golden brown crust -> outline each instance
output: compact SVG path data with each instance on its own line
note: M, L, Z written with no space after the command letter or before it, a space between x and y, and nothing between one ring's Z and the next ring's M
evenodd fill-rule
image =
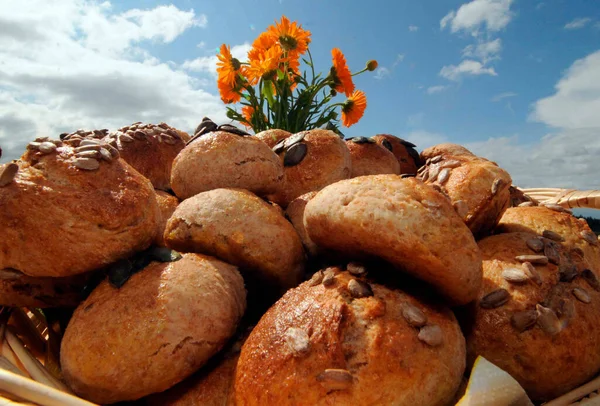
M318 246L349 254L360 252L384 259L420 279L432 284L455 304L466 304L475 298L481 284L481 259L479 251L471 233L455 212L447 198L432 188L413 178L403 179L396 175L376 175L341 181L324 189L306 204L304 219L308 235Z
M261 196L278 191L283 178L283 166L277 156L266 144L255 137L247 136L240 136L226 131L216 131L202 136L188 144L173 162L172 177L171 181L173 190L178 197L183 200L199 193L218 188L243 188Z
M600 246L594 232L590 228L585 220L578 219L569 213L556 211L546 207L540 206L535 207L526 207L508 208L500 220L496 232L504 233L511 232L528 232L542 235L544 231L548 230L558 234L565 240L563 244L572 254L577 255L574 251L581 250L587 267L597 272L600 272Z
M379 134L373 137L376 143L385 147L391 147L391 151L400 163L400 174L416 174L418 169L421 165L421 164L418 152L414 149L415 145L395 136L387 134ZM388 142L388 146L385 146L384 139Z
M293 134L285 130L277 129L266 130L258 133L255 136L259 139L267 144L271 149L280 141L287 138Z
M439 155L450 155L458 157L459 156L470 158L476 157L473 153L461 145L449 143L441 143L425 149L421 152L421 159L425 161Z
M600 292L590 286L581 274L581 263L574 262L579 274L569 283L562 276L559 267L552 263L534 265L534 272L539 275L539 282L529 279L522 283L509 282L505 279L507 274L517 275L526 268L515 256L537 254L528 247L528 241L540 237L529 233L509 233L489 237L479 242L483 257L484 278L477 305L473 306L473 324L467 335L469 362L473 362L477 355L481 355L513 376L524 388L532 399L541 401L552 399L589 380L600 368L600 331L597 327L600 322ZM505 289L508 293L508 302L495 308L485 308L481 307L482 297L498 289ZM576 288L584 291L590 300L587 304L578 300L573 292ZM558 246L561 257L561 266L568 266L567 251ZM536 305L545 306L536 312ZM535 324L528 325L525 320Z
M339 273L330 267L329 271L338 274L327 286L308 281L289 291L263 316L242 348L235 379L235 398L237 406L260 405L425 405L442 405L450 399L458 387L465 367L465 346L464 339L452 312L441 306L433 306L397 290L392 290L378 284L370 284L373 296L354 299L348 288L352 276L347 272ZM410 325L403 317L403 311L406 306L414 307L425 316L427 329L439 329L439 345L430 345L419 339L422 329Z
M357 142L352 139L346 140L346 144L350 152L352 169L351 176L352 177L381 174L400 174L400 163L396 158L392 152L374 142Z
M429 149L423 154L426 164L420 169L419 178L429 184L436 185L449 196L457 212L476 237L485 236L494 228L505 210L509 207L511 201L510 194L510 188L512 180L509 174L491 161L475 156L462 147L451 144L447 146ZM433 151L442 153L429 158L429 153Z
M157 201L160 211L160 220L158 223L158 230L156 236L154 240L154 244L160 246L166 246L164 239L164 233L168 219L169 219L179 204L179 200L174 196L164 191L156 190L156 195Z
M164 123L156 125L150 124L135 123L131 125L123 127L104 138L120 151L121 157L139 172L150 180L156 189L165 190L170 190L171 167L175 158L186 145L181 132Z
M182 202L169 220L165 232L166 244L171 248L183 252L198 252L215 256L240 267L242 271L284 291L300 282L304 268L304 255L300 239L293 227L280 213L276 208L246 190L236 189L216 189L198 194Z
M307 145L307 153L303 160L295 166L286 166L284 171L285 175L283 184L279 192L269 196L269 199L285 207L295 198L311 191L319 190L328 185L351 176L351 159L349 151L344 141L332 131L316 129L304 132L305 136L302 142ZM278 154L283 161L285 155L285 151Z
M152 393L163 391L190 375L221 349L233 334L246 306L243 281L235 267L207 256L185 253L180 261L169 263L152 263L140 272L135 274L118 290L106 281L102 282L76 310L67 328L61 346L61 363L66 381L76 394L96 403L112 403L125 400L134 400Z
M44 154L36 148L29 148L17 163L19 168L15 178L10 184L0 188L0 268L12 268L32 276L64 277L97 269L148 247L155 235L159 213L154 190L151 183L123 160L111 157L111 162L101 159L77 157L74 148L59 141L55 141L58 146L55 152ZM94 170L78 169L79 162L91 163L99 167Z
M319 249L315 243L309 237L304 224L304 211L307 203L311 199L319 192L313 191L300 196L289 203L288 207L286 209L285 213L297 232L307 253L313 256L317 256L319 253Z
M85 274L62 278L40 277L31 277L23 274L17 271L5 269L0 271L0 305L12 307L35 307L39 308L58 307L74 307L78 305L83 298L83 289L90 276L89 274Z

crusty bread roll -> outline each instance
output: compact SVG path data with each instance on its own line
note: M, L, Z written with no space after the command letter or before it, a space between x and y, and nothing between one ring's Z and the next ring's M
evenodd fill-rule
M442 144L442 146L435 146L423 151L422 158L425 162L419 173L419 178L425 182L439 188L450 197L456 211L477 238L488 235L496 225L503 213L509 206L511 202L510 188L512 180L509 174L495 163L485 159L475 156L461 146ZM431 156L434 152L440 154Z
M418 169L421 165L419 154L416 150L414 144L392 135L388 134L378 134L372 138L380 145L391 151L400 163L400 174L416 174Z
M78 147L74 148L72 143L42 138L29 144L28 149L17 163L12 164L17 169L11 182L0 188L0 269L12 268L31 276L67 277L96 269L148 247L155 236L159 212L152 183L119 157L117 150L99 140L89 139L77 142Z
M225 131L215 131L199 136L192 140L173 162L172 177L171 181L173 190L180 199L186 199L199 193L219 188L243 188L262 196L279 191L283 177L283 166L277 156L266 144L255 137L240 135Z
M309 237L304 224L304 211L307 203L311 199L319 192L313 191L300 196L293 200L286 209L285 213L297 232L307 253L312 256L317 256L319 253L319 249Z
M236 371L235 386L236 406L265 405L394 405L400 406L441 405L449 401L459 386L465 367L465 341L452 312L443 306L430 304L402 292L369 282L332 267L315 274L312 279L289 291L263 316L243 346Z
M304 219L308 235L317 246L352 255L362 253L383 259L406 271L414 276L431 284L454 304L465 304L475 299L481 283L481 256L472 234L455 212L445 196L415 178L404 179L396 175L373 175L344 180L323 189L306 204Z
M171 188L170 184L171 172L173 161L178 154L185 146L185 142L181 132L162 122L157 125L139 122L123 127L107 136L105 140L119 150L121 157L143 175L149 179L156 189L167 190Z
M156 195L157 201L160 211L160 220L158 223L158 230L156 236L154 240L154 244L160 246L166 246L164 239L164 233L168 219L169 219L179 204L179 200L174 196L166 192L160 190L156 190Z
M245 310L246 299L243 281L235 267L211 257L194 254L186 254L177 262L163 263L153 262L140 272L135 274L118 290L106 281L102 282L76 310L66 330L61 346L61 363L66 382L80 396L93 402L104 404L137 399L152 393L163 391L184 379L203 365L220 350L234 333Z
M352 168L351 177L355 177L368 175L385 174L400 174L400 163L396 158L393 153L384 147L378 144L374 140L364 137L355 137L345 141L351 156L351 164Z
M349 151L344 141L333 131L318 129L298 133L290 136L280 142L272 148L280 157L284 164L284 171L285 175L283 184L278 192L267 197L285 208L295 198L311 191L319 190L328 185L351 176L351 159Z
M554 247L560 257L559 265L555 265L546 256L531 248L551 241L530 233L508 233L488 237L479 242L483 257L483 284L478 296L478 302L473 307L472 324L466 331L469 360L471 364L479 354L507 372L521 384L532 400L543 401L552 399L586 382L600 370L600 305L600 285L596 272L589 270L577 259L568 257L568 250L559 244Z
M290 132L284 130L278 129L270 129L257 133L255 136L259 139L267 144L272 149L276 144L292 135Z
M274 289L280 293L298 284L302 279L305 259L301 241L293 226L271 205L250 192L240 189L216 189L198 194L180 203L168 222L164 236L167 246L181 252L196 252L212 255L240 267L245 276L259 279L263 283L265 292Z

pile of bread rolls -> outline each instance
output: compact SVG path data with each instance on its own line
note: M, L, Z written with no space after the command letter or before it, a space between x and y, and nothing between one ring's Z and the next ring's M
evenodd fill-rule
M55 138L41 137L30 143L21 158L0 168L0 306L75 309L62 338L60 360L65 383L80 397L99 404L126 402L151 405L451 405L461 394L470 367L479 354L511 374L537 403L552 399L591 379L600 369L600 246L587 224L559 206L543 206L519 193L506 170L456 144L440 144L418 153L414 144L387 134L345 140L332 131L317 129L294 134L274 129L253 135L231 125L218 125L205 117L192 136L164 124L135 123L117 130L78 131Z

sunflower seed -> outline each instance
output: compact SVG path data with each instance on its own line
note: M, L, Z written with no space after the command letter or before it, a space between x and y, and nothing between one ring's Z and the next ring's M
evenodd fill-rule
M134 138L140 140L145 140L146 138L146 133L142 131L136 130L137 131L132 131L133 135ZM129 132L128 133L129 135Z
M286 141L285 139L280 141L272 148L272 151L276 154L278 154L284 151L285 147L285 141Z
M360 276L366 274L366 267L361 264L354 262L349 262L346 268L349 273L355 276Z
M47 142L42 142L39 147L39 151L44 154L48 154L53 152L56 151L56 146L54 143L46 141Z
M298 143L293 145L285 152L284 157L284 166L288 167L297 165L302 162L307 153L307 145L303 143Z
M98 151L101 149L101 145L95 144L97 145L87 145L74 148L74 150L76 154L79 153L86 151Z
M542 203L542 205L552 210L565 213L572 214L572 211L557 204L549 203Z
M74 162L74 166L80 169L85 170L95 170L99 168L100 164L98 160L91 158L87 158L84 157L80 158L76 158Z
M19 169L19 167L16 163L12 162L4 165L0 167L0 187L4 187L11 183L14 179Z
M426 166L422 166L418 168L417 173L418 174L420 174L426 170L427 168Z
M548 257L543 255L520 255L515 257L516 260L522 262L530 262L531 264L535 264L546 265L548 262Z
M43 137L38 137L34 139L34 142L36 142L40 143L49 141L49 137L47 136L41 136Z
M329 268L325 270L323 278L322 283L325 286L330 286L334 284L335 282L335 272L331 269Z
M387 139L383 139L381 143L382 147L383 146L391 152L393 152L393 147L391 143Z
M525 271L522 270L524 269L516 268L510 268L503 270L502 275L502 277L507 281L513 283L521 283L525 282L529 280L529 278Z
M361 298L373 296L373 292L369 284L365 282L356 279L352 279L348 282L347 287L350 293L353 298Z
M117 148L117 142L118 141L114 140L109 143L103 146L112 154L110 155L114 158L118 158L120 154Z
M316 377L316 378L319 383L329 391L338 390L346 390L351 387L353 382L353 378L351 374L348 370L342 369L327 369Z
M535 206L535 203L530 201L525 201L527 202L523 202L519 204L518 203L518 207L528 207Z
M585 254L583 250L579 247L573 247L571 250L571 254L576 257L580 260L584 259Z
M429 171L427 168L425 171L421 173L421 179L424 183L425 182L429 179Z
M448 168L451 169L458 167L461 165L461 162L456 160L449 160L447 161L446 161L441 164L441 168L444 169Z
M402 315L409 325L416 327L421 327L427 324L427 318L425 314L417 307L407 302L402 305Z
M96 145L100 145L101 143L101 141L100 140L92 139L84 139L80 142L79 146Z
M511 324L517 331L521 333L531 328L536 325L538 314L536 310L526 310L515 313L511 316Z
M453 205L455 210L460 217L463 218L468 214L469 209L467 203L463 200L457 200Z
M582 288L577 287L572 290L572 294L580 301L587 304L591 302L591 298L587 291L586 290Z
M437 179L438 183L443 185L448 179L450 175L450 170L451 169L445 168L440 171L440 172Z
M590 287L597 291L600 291L600 282L594 272L589 269L584 269L581 274L581 275L586 282L587 282Z
M551 240L560 242L564 241L564 238L559 234L550 230L544 230L542 234L542 236Z
M50 142L52 142L56 147L60 147L63 146L63 142L60 140L50 140Z
M77 157L86 158L95 158L93 159L100 158L99 148L98 150L91 150L83 151L76 153Z
M435 165L432 165L429 169L429 181L431 182L435 182L438 176L440 171L440 167Z
M542 279L539 273L533 265L529 262L525 262L521 265L523 265L524 272L527 274L530 279L534 281L537 285L541 285L542 283Z
M544 244L543 241L538 238L533 238L526 241L527 246L533 251L537 253L542 252L544 248Z
M31 149L38 150L41 143L39 142L31 141L33 142L29 142L27 146L27 149Z
M165 122L160 122L157 126L164 129L169 129L168 123L167 125ZM139 123L135 123L137 124L141 124L141 122L137 122Z
M443 159L442 155L439 155L431 158L431 163L434 164L438 163L439 162Z
M487 309L491 309L499 307L503 305L509 301L510 295L508 291L504 289L497 289L484 296L480 301L480 307Z
M112 162L113 159L111 154L108 150L104 148L100 148L99 152L102 159L103 159L108 162Z
M536 305L537 317L537 323L540 328L547 334L554 335L560 332L561 328L561 324L555 312L551 309L543 306L539 304Z
M300 354L306 352L309 348L310 342L309 337L306 331L302 329L292 327L287 329L284 335L284 339L289 348L296 354Z
M585 230L580 233L580 234L583 239L587 242L592 245L597 245L598 243L598 238L595 233L592 232L587 230Z
M561 323L561 329L566 328L575 314L575 306L572 300L566 299L562 299L561 304L559 310L557 314Z
M498 178L496 179L495 179L491 187L491 192L493 196L497 194L500 189L504 184L505 183L503 179L499 178Z
M122 134L119 136L119 140L122 142L130 143L134 141L134 139L133 138L126 134Z
M105 134L104 131L100 130L93 130L93 134L97 137L104 137Z
M428 166L431 164L431 158L427 158L425 162L425 165Z
M306 135L306 132L301 132L294 134L283 140L282 139L285 149L289 148L294 145L299 143L299 142L303 141Z
M544 249L544 255L548 258L549 262L554 264L557 265L560 263L560 253L559 253L557 244L553 241L545 240L544 243L545 244Z
M428 345L433 347L441 345L443 341L443 334L441 328L437 325L426 325L420 329L418 335L418 339Z
M353 143L360 144L373 143L374 141L366 137L355 137L350 139Z
M310 287L319 285L323 280L324 276L323 271L319 270L312 276L308 283Z
M176 144L176 139L168 135L162 135L164 136L160 137L165 143L169 145L173 145Z
M574 278L578 276L577 268L575 265L571 264L560 264L559 267L559 277L561 282L571 282Z

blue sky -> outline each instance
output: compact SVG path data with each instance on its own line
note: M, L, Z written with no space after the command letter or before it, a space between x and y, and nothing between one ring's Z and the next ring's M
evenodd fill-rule
M517 185L525 187L570 187L582 189L600 189L596 174L600 172L600 29L600 2L589 0L447 0L346 2L307 0L215 1L153 1L148 0L101 2L79 0L0 2L0 64L0 143L5 151L2 163L19 155L25 142L36 136L83 128L107 127L112 129L138 120L151 121L162 120L189 131L206 115L224 123L224 106L219 100L214 77L215 49L225 42L242 56L260 32L284 14L312 32L311 49L318 71L330 69L332 47L338 47L345 53L351 70L361 70L368 59L377 59L381 69L355 77L356 87L366 92L369 107L360 123L344 131L347 136L389 133L403 137L423 148L439 142L458 142L508 169Z

